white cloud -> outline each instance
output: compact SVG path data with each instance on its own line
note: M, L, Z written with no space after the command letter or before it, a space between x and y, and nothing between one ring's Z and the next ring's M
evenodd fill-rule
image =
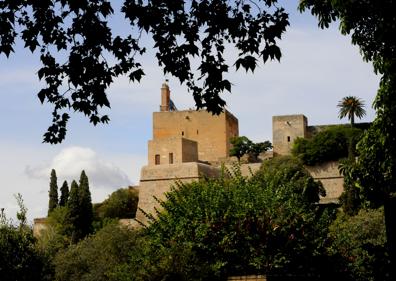
M63 179L68 180L69 184L72 179L78 180L82 170L84 169L90 181L90 185L99 189L113 189L115 188L129 185L131 182L127 175L117 166L113 163L105 161L98 156L94 150L88 148L73 146L61 150L53 159L50 164L33 167L27 166L25 171L29 177L39 179L48 179L52 168L56 170L58 179Z

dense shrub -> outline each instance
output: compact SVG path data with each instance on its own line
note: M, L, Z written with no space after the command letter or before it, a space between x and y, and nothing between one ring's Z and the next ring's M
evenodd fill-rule
M131 251L135 246L138 237L137 233L116 224L110 224L103 228L94 235L86 238L77 244L71 245L65 250L61 250L56 256L53 261L55 268L55 279L59 281L76 280L89 280L102 281L109 280L111 273L116 266L125 262L131 253Z
M20 225L16 225L10 220L8 220L2 210L0 214L0 281L24 281L47 280L46 264L48 264L48 261L44 255L37 249L35 244L36 240L33 235L32 229L26 224L27 218L27 210L25 206L21 195L17 194L15 197L20 210L17 213L17 219Z
M137 191L132 189L127 188L125 189L119 189L112 193L106 200L99 204L94 205L94 210L96 217L101 219L106 218L134 218L136 213L138 201L138 196Z
M231 173L230 178L209 179L187 184L180 184L171 192L167 194L167 201L161 203L164 209L147 229L151 245L147 251L154 261L139 261L139 265L147 263L142 272L136 274L136 259L124 267L125 271L119 268L118 274L125 277L118 280L173 280L176 273L178 280L220 280L230 275L251 273L288 274L309 274L313 272L312 261L322 252L319 248L321 231L317 231L316 226L321 214L317 206L318 194L322 189L321 185L315 182L297 161L288 159L268 161L263 170L257 175L249 179L241 176L240 172ZM182 252L186 255L187 262L180 262ZM161 279L149 278L161 275ZM174 262L178 263L178 269L173 266ZM129 270L131 277L125 278Z
M41 256L35 248L35 240L30 229L22 229L9 225L0 225L0 276L2 281L25 280L41 280L43 267L43 261Z
M293 145L292 154L302 160L304 164L311 165L322 163L327 161L338 160L342 158L351 157L355 156L355 146L362 133L360 129L340 125L331 127L314 135L311 139L299 138L296 139Z
M331 226L329 234L330 244L328 248L328 254L337 262L333 270L343 273L343 280L366 281L379 281L388 280L389 265L389 261L386 249L386 243L384 213L382 208L375 210L360 210L356 216L349 216L341 212Z

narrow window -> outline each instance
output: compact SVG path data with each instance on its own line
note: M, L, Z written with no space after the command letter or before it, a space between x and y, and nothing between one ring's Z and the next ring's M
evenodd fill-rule
M287 141L290 142L290 136L287 136Z
M199 132L197 129L197 132L196 130L198 136Z
M155 165L159 165L160 163L160 156L161 155L157 154L155 156Z
M169 153L169 164L173 164L173 153Z
M182 131L182 136L184 136L184 131Z

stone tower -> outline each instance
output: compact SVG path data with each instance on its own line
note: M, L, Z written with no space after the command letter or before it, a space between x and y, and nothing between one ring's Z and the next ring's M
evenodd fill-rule
M299 137L306 138L307 136L307 119L304 115L300 114L298 115L293 115L273 116L272 120L273 130L273 150L274 156L283 155L289 155L291 152L292 145L295 139Z
M223 160L229 156L230 144L230 138L238 135L238 120L230 112L226 111L218 115L213 115L204 110L191 110L173 111L170 107L170 92L169 87L165 82L161 88L161 99L160 112L153 112L153 138L148 143L148 165L142 168L139 189L139 201L136 219L143 223L147 223L147 217L144 213L155 215L155 210L160 207L156 199L165 200L165 195L176 181L187 182L198 180L202 177L219 177L220 169L209 164Z
M170 92L168 84L164 83L161 88L161 99L160 112L153 112L153 138L149 143L149 151L148 160L149 164L156 164L190 162L215 162L229 157L229 151L231 146L230 139L239 135L238 126L238 119L225 109L223 113L218 115L214 115L204 110L192 110L170 111Z

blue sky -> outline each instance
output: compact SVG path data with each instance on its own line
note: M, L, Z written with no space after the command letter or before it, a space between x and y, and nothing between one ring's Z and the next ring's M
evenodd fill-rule
M57 168L59 186L64 179L78 179L81 169L86 169L89 178L94 201L100 201L117 188L131 184L138 184L141 165L146 165L147 142L151 137L151 112L159 110L160 88L164 78L151 52L142 58L146 74L140 84L132 84L125 78L118 79L108 92L112 108L109 112L111 121L108 125L94 127L82 116L72 115L66 141L59 145L42 144L42 135L50 123L51 106L41 105L36 95L41 86L36 75L39 65L38 57L17 45L17 52L10 59L0 55L0 180L0 207L5 208L8 215L13 217L17 206L12 194L21 193L28 208L28 218L44 216L47 210L49 175L50 168ZM327 30L319 30L315 19L309 13L300 14L296 9L298 1L285 1L291 24L280 43L283 54L281 63L275 62L260 66L253 75L242 71L229 73L229 78L233 84L232 94L225 95L227 107L239 120L240 135L245 135L255 141L272 140L271 117L276 115L301 113L307 115L309 124L333 124L345 122L338 119L337 103L343 96L356 95L366 102L367 115L362 121L370 121L375 117L371 106L380 79L374 75L371 65L362 61L358 48L350 44L350 37L341 36L336 25ZM166 76L169 80L172 98L179 109L194 107L192 98L176 79ZM126 26L121 17L113 17L112 24L122 33ZM234 50L228 49L231 58ZM146 38L150 48L152 43ZM114 1L118 5L122 1Z

